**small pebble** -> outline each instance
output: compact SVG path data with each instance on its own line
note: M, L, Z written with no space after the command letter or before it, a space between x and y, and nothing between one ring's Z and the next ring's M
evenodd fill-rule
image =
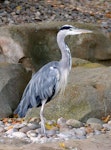
M8 123L12 123L12 120L10 119L8 119Z
M69 126L64 126L66 127L60 127L59 131L62 132L66 132L70 130L71 129L67 127Z
M26 125L22 123L23 124L16 124L15 123L14 128L19 129L25 127L23 126L27 126Z
M32 130L34 130L38 128L40 128L40 124L38 123L29 123L27 126Z
M35 130L37 132L35 133L41 134L41 128L39 128Z
M0 122L0 126L4 125L4 124L1 120Z
M25 138L26 136L26 134L21 132L13 132L12 135L13 137L20 138Z
M66 119L65 119L62 117L57 120L57 124L60 126L66 126Z
M111 130L111 125L107 124L103 124L103 127L108 130Z
M11 1L5 0L4 3L5 4L7 5L11 3L9 2Z
M64 133L66 132L62 133L59 133L57 136L63 139L70 139L72 136L72 134L68 133Z
M101 131L97 130L95 130L94 133L96 135L100 135L101 133Z
M86 138L90 138L94 136L94 133L90 133L86 135Z
M80 121L73 119L69 119L68 121L67 119L66 125L71 126L75 128L83 127L81 126L83 125Z
M50 137L56 135L56 130L47 130L46 133L47 137Z
M19 131L15 128L11 128L13 129L9 129L9 130L5 132L6 134L11 135L15 132L17 132Z
M1 125L0 128L0 136L4 135L3 136L11 138L17 138L21 139L21 138L29 142L39 143L54 142L62 141L72 139L84 139L92 137L95 135L105 134L107 133L111 134L111 122L109 121L108 123L104 123L100 120L96 118L92 118L88 119L87 123L83 125L80 121L73 119L66 120L62 117L57 120L58 125L57 123L56 125L56 121L52 120L48 120L44 122L47 124L44 124L50 128L48 129L46 129L46 136L45 134L41 134L40 121L36 120L37 118L34 119L29 122L21 122L21 120L20 119L20 123L13 124L13 122L10 118L6 121L8 122L4 124L2 120L0 123Z
M32 137L37 137L37 132L35 130L31 130L26 133L29 138Z
M4 132L6 130L2 127L0 127L0 133Z
M108 125L110 125L111 127L111 119L109 122L108 120Z
M103 122L99 119L95 118L90 118L87 120L87 124L98 123L96 124L101 124L102 126Z
M91 127L92 128L95 130L101 130L102 128L103 122L99 119L95 118L91 118L87 120L87 125L88 123Z
M75 131L76 135L81 136L85 136L86 134L86 133L85 129L82 129L79 128L75 129Z
M25 133L31 130L30 127L26 126L25 126L18 131Z
M36 117L32 117L34 118L31 118L29 122L32 123L39 123L40 121L40 119Z
M93 123L91 125L90 123L91 127L95 130L101 130L102 129L102 125L101 124Z

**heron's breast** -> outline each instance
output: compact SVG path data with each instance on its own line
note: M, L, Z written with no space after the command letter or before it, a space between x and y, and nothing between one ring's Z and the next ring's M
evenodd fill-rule
M62 93L64 93L67 83L69 72L68 70L63 70L65 71L62 70L61 72L61 76L59 84L59 91Z

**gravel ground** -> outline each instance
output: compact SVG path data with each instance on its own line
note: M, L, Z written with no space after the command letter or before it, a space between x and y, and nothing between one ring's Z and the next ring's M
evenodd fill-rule
M59 142L63 142L69 140L83 140L88 139L96 135L108 134L109 136L111 133L111 123L110 116L109 116L104 119L107 121L103 122L104 121L96 118L89 118L86 123L83 123L77 120L73 119L66 120L63 118L62 117L57 120L58 121L52 120L46 120L45 126L46 128L46 133L45 135L41 133L41 131L40 120L37 118L31 118L28 122L24 121L20 118L4 118L4 119L0 121L0 137L4 138L9 138L14 139L12 138L22 139L27 142L32 143L46 143ZM107 122L107 123L104 122L108 121ZM1 139L0 141L1 143Z
M13 24L30 23L36 23L39 21L73 21L77 22L86 23L102 24L104 25L106 29L109 25L111 28L111 1L109 0L105 1L105 0L63 0L60 1L56 0L51 1L53 0L0 0L0 26ZM109 24L110 21L110 26Z

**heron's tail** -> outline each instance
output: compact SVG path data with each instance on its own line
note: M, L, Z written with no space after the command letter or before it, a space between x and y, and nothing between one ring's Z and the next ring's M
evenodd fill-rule
M14 112L14 114L18 114L17 115L22 118L23 117L25 117L27 110L32 107L30 103L30 101L27 101L29 100L24 97L19 104L17 108Z

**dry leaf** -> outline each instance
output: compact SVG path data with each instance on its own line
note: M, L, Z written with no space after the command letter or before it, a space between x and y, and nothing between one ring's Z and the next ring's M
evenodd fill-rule
M8 129L9 130L13 128L13 126L9 126Z
M46 129L50 130L58 126L57 125L56 123L49 125L51 124L45 123L45 125Z
M111 116L109 115L105 117L102 117L102 121L106 123L111 119Z
M66 147L64 142L60 142L59 145L60 147L65 149Z

